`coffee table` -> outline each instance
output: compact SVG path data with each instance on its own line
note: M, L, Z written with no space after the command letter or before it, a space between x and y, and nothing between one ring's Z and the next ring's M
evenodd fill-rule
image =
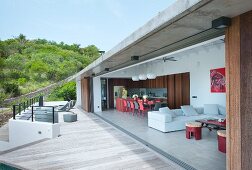
M225 120L224 122L219 122L218 119L199 119L201 120L196 120L196 122L200 122L202 125L202 127L206 127L207 128L211 131L212 129L221 130L219 129L225 130L226 128L226 124Z

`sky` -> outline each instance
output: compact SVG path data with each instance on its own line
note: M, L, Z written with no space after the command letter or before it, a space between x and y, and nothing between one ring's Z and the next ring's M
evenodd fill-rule
M29 39L34 39L39 38L72 44L74 43L79 44L83 47L90 45L96 45L101 50L108 51L132 33L174 2L176 0L0 0L0 39L3 40L16 37L21 33L25 35Z

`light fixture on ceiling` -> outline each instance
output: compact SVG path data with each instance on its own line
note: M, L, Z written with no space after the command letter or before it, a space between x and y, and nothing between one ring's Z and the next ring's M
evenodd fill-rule
M103 55L105 52L106 51L98 51L100 55Z
M137 76L132 76L132 80L135 81L139 81L139 77Z
M231 19L227 17L222 16L222 17L216 19L212 21L212 28L219 29L225 28L231 25Z
M131 56L131 61L138 61L139 60L139 56Z
M148 77L144 74L140 74L139 76L139 80L146 80L147 78Z
M148 79L155 79L157 77L156 74L152 73L148 73L147 76Z
M169 58L165 57L163 59L164 62L169 61L176 61L178 60L174 58L176 57L167 57Z

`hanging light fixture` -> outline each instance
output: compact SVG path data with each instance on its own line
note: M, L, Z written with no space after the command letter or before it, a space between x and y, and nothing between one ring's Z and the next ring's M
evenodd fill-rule
M135 81L139 81L139 77L137 76L132 76L132 80Z
M158 76L156 74L152 72L153 67L153 63L151 62L149 63L147 63L147 72L146 70L147 74L147 78L150 79L154 79Z
M148 73L147 76L148 79L155 79L157 77L156 74L152 73Z
M144 74L140 74L139 76L139 80L146 80L147 78L148 77Z

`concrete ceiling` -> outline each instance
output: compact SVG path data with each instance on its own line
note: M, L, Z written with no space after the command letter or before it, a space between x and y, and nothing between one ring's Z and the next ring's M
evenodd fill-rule
M110 71L119 69L135 63L135 61L131 61L131 56L140 56L140 62L171 52L217 37L224 34L224 30L220 30L212 29L211 26L212 20L216 19L222 16L226 16L231 18L246 12L252 9L252 5L251 0L181 0L177 0L175 3L159 14L120 43L73 77L79 79L83 77L90 76L94 73L97 75L101 75L105 73L105 68L110 68Z

